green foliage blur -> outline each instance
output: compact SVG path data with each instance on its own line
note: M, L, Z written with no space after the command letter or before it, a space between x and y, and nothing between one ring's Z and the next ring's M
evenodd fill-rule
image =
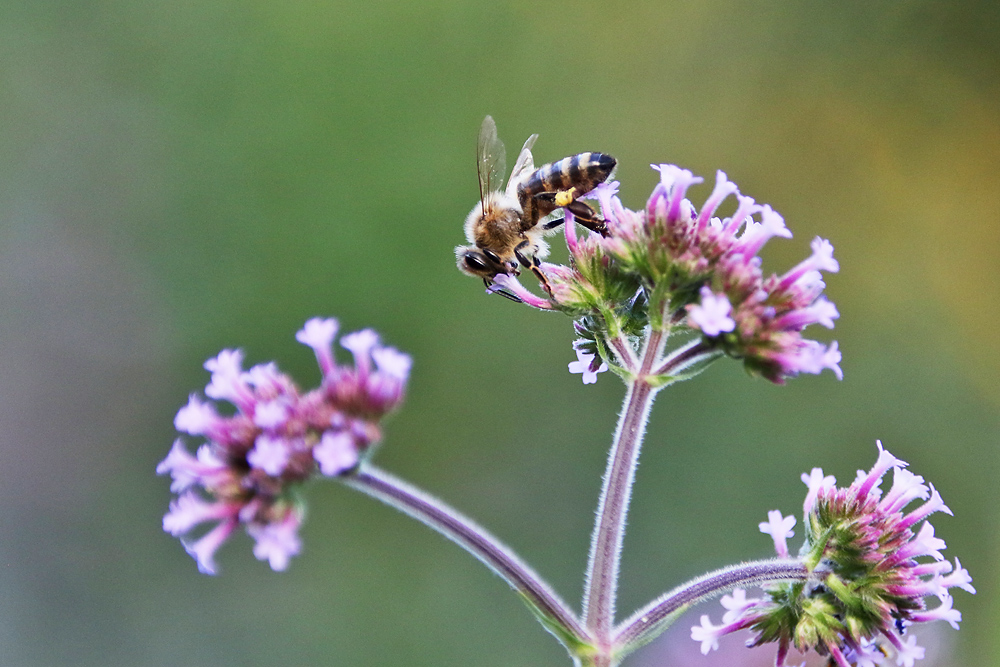
M292 1L20 0L0 6L0 666L569 665L563 651L504 585L458 548L407 518L331 482L312 486L302 554L283 575L252 559L250 540L236 537L219 553L220 577L202 577L177 540L159 530L170 483L152 473L171 445L175 411L209 379L201 364L224 347L242 346L250 364L274 359L308 387L319 378L310 352L293 338L309 316L337 316L347 332L371 325L415 360L408 401L389 424L379 464L459 507L508 542L569 600L578 601L601 473L623 389L610 373L588 388L565 369L573 357L570 320L491 297L453 265L463 219L476 200L475 142L481 119L492 113L511 154L535 131L538 163L591 149L616 156L625 204L640 207L657 179L648 163L673 162L707 177L690 195L700 203L721 168L748 194L780 211L796 236L765 249L765 269L780 273L808 255L813 236L831 239L841 266L826 290L843 315L835 331L811 335L840 341L845 379L805 376L781 387L748 378L732 360L659 395L639 471L624 561L620 616L691 576L725 564L769 555L770 541L756 529L770 508L798 514L805 491L798 475L818 465L845 483L874 462L876 438L939 488L956 517L936 516L937 532L972 573L980 594L955 593L963 630L937 633L948 645L924 665L1000 665L997 486L1000 463L1000 9L996 2L794 0L779 3L708 0L614 2ZM682 630L638 652L632 665L664 665L665 642L690 642ZM694 612L722 615L715 603Z

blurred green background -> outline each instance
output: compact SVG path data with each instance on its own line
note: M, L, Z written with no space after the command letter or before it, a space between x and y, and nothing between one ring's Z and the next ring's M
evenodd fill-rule
M708 177L721 167L748 194L779 209L796 236L766 248L765 269L781 273L805 256L814 235L832 239L842 270L827 286L843 317L831 337L840 341L845 379L807 376L780 387L747 378L736 362L720 362L698 379L660 395L638 476L623 567L622 615L690 576L771 550L756 526L770 508L796 513L805 492L798 475L817 465L845 482L874 461L876 438L937 486L956 515L935 517L937 532L974 575L979 595L955 594L965 618L961 632L944 632L952 657L922 664L1000 665L997 486L1000 460L1000 5L992 1L586 2L468 2L21 0L0 7L0 666L568 665L565 655L496 576L421 525L331 482L312 486L304 552L283 575L254 560L242 535L222 548L220 577L207 578L159 524L169 499L168 481L152 473L174 439L173 414L209 379L200 364L223 347L242 346L251 364L273 359L307 386L319 376L310 352L293 335L311 315L337 316L347 331L371 325L416 359L407 403L389 425L379 464L448 500L505 539L567 598L577 602L601 473L623 389L610 374L589 388L565 370L572 356L570 321L491 297L453 266L463 218L477 198L474 146L482 116L492 113L511 154L534 131L539 163L586 149L616 155L625 204L640 207L657 179L650 162L674 162ZM637 655L636 664L666 664L663 641ZM695 612L721 614L715 603Z

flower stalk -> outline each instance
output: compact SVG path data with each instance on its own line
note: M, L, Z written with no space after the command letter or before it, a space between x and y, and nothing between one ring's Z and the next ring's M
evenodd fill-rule
M344 484L381 501L418 520L458 544L488 567L518 593L546 628L573 653L587 650L589 643L589 633L569 606L528 566L507 546L473 521L439 500L369 463L353 474L342 479Z
M624 529L635 472L649 414L658 389L648 376L662 349L665 337L662 332L650 329L642 353L640 367L635 370L633 379L628 380L624 407L618 423L605 474L597 512L597 519L592 539L584 593L584 618L588 630L593 633L598 646L609 652L611 648L616 594Z
M644 606L615 628L613 642L618 649L617 656L622 657L649 642L657 636L674 620L693 605L737 587L761 586L770 583L797 581L806 581L817 576L799 559L775 559L740 564L721 569L701 576L673 589Z

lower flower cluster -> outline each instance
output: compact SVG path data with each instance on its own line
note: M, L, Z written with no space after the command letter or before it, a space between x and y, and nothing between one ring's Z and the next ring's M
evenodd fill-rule
M212 375L204 395L233 405L234 414L220 415L212 402L204 402L194 394L176 416L174 425L179 431L207 439L192 456L179 437L156 473L172 475L171 491L178 493L163 520L163 530L181 539L203 573L214 574L219 570L214 559L215 552L241 524L255 541L254 556L283 571L302 546L297 531L304 517L304 505L294 492L301 483L317 474L333 477L349 474L381 438L381 419L401 403L411 365L410 357L390 347L380 346L376 332L367 329L341 337L340 345L352 353L354 365L338 365L332 350L338 327L337 320L313 318L296 335L297 340L314 350L323 378L320 387L304 392L272 362L242 370L243 354L238 350L224 350L204 365ZM215 521L215 526L196 540L187 537L198 525Z
M790 649L817 651L839 667L875 667L894 657L896 665L910 667L925 654L913 635L905 636L907 628L915 623L944 620L957 629L962 614L953 608L949 589L957 587L975 593L969 574L956 559L953 566L940 553L946 546L925 519L934 512L950 512L933 486L904 468L907 464L884 450L879 442L879 459L870 471L860 471L850 487L837 488L835 479L817 468L802 478L809 488L805 503L805 542L799 554L814 575L812 581L765 586L762 598L748 598L741 588L721 600L726 610L721 626L712 624L706 614L691 632L692 639L701 642L703 654L718 646L719 637L746 628L756 633L751 646L772 642L778 643L777 666L784 665ZM773 510L759 528L772 536L778 557L788 558L787 538L793 535L794 518ZM882 478L890 468L893 472L893 485L884 495L879 487ZM908 513L903 510L916 499L925 502ZM937 599L937 605L928 609L927 599Z

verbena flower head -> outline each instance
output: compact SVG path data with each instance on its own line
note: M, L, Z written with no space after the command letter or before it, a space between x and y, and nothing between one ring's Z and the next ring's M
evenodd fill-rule
M741 589L721 600L727 611L720 626L713 625L706 614L690 634L706 653L726 634L746 628L756 633L752 646L775 641L778 645L777 666L784 665L791 646L802 652L813 650L828 656L832 665L866 667L887 663L891 655L897 665L911 665L924 654L913 636L904 636L907 627L915 623L944 620L957 629L962 614L953 608L949 589L959 587L975 594L969 574L956 559L953 567L940 553L946 546L926 520L933 512L951 513L934 487L905 469L907 464L884 450L879 442L879 458L870 471L860 471L850 487L837 487L835 480L816 469L802 477L808 488L804 511L805 540L799 555L814 575L814 581L766 586L762 598L748 598ZM771 534L779 557L788 556L785 539L792 536L793 519L772 511L760 531ZM893 470L893 486L884 494L879 486L887 471ZM915 509L905 510L913 501L922 501Z
M640 330L648 325L661 330L692 331L703 337L703 346L743 360L747 369L778 384L801 373L817 374L828 368L840 379L840 354L836 342L826 345L802 337L802 330L814 323L831 329L839 315L835 306L822 295L825 286L820 273L839 271L831 243L817 237L812 243L812 255L784 274L763 274L759 252L772 237L792 237L780 213L739 193L738 187L719 171L714 188L699 210L687 197L688 189L704 180L674 165L652 165L661 177L642 211L625 209L617 195L618 182L602 183L586 196L598 200L609 231L606 238L592 232L578 240L571 213L566 215L565 233L570 254L570 266L541 263L539 270L545 275L547 295L539 297L522 286L514 276L497 275L494 291L502 290L537 308L559 310L577 318L590 318L587 328L596 337ZM738 204L732 216L720 219L714 213L729 196L735 196Z
M350 474L381 437L381 419L401 403L410 369L410 357L380 343L374 330L364 330L344 336L339 344L353 354L353 365L337 364L332 350L338 327L336 320L313 318L296 335L297 340L314 350L323 377L320 387L304 392L272 362L244 369L241 350L224 350L204 364L212 376L204 395L231 404L233 409L221 415L214 404L193 394L174 420L180 432L206 439L193 456L179 437L156 473L172 475L171 490L177 494L163 520L164 531L180 537L203 573L216 574L215 552L241 524L255 541L254 555L279 571L302 549L297 530L304 517L304 505L295 493L300 484L318 473L332 477ZM214 527L197 539L187 537L200 523L215 522Z

